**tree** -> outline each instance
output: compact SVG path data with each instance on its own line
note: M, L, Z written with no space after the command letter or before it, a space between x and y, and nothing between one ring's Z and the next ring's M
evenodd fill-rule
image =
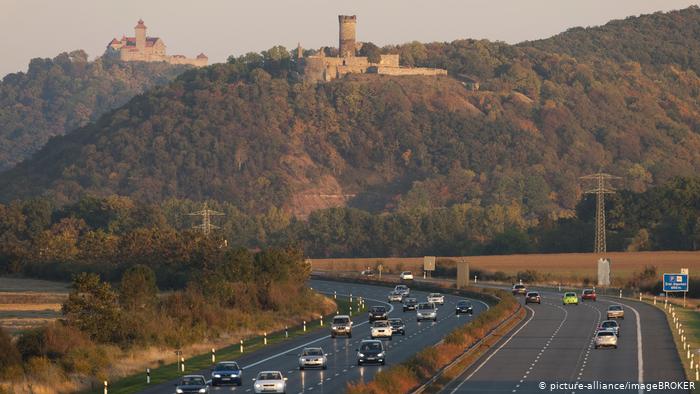
M120 324L121 318L121 312L118 301L118 296L108 283L102 282L98 274L84 272L75 276L73 282L73 290L69 295L68 300L62 305L62 313L69 324L88 334L90 338L102 342L118 343L122 335Z
M151 268L144 265L136 265L126 270L123 275L121 280L119 292L119 300L122 307L127 310L144 310L152 308L157 301L157 297L158 289L156 283L156 276L154 272Z
M21 367L21 356L16 346L12 342L10 335L6 332L4 328L0 327L0 378L8 378L15 374Z
M362 56L367 57L370 63L379 63L381 59L381 49L372 42L363 43L359 53L361 57Z

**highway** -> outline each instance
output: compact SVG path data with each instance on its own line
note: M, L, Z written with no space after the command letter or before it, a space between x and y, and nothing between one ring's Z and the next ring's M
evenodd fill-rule
M403 317L406 324L406 336L394 336L393 340L386 340L387 349L387 366L368 365L360 367L356 365L356 349L361 340L370 338L366 312L354 317L353 338L340 337L331 339L327 330L273 345L268 348L241 357L238 362L243 369L244 383L241 387L229 386L211 387L211 393L226 392L253 393L253 379L260 370L280 370L288 379L287 394L309 392L318 393L343 393L348 382L372 379L376 372L407 359L421 349L435 344L456 327L468 321L472 318L466 315L455 316L454 307L459 297L446 295L444 306L439 308L437 322L415 322L415 311L402 312L401 305L397 303L392 304L394 309L390 313L390 317ZM376 305L391 305L386 302L387 293L393 288L368 285L314 280L309 283L316 290L328 293L351 294L365 298L367 308ZM310 370L298 371L298 355L305 346L321 346L328 355L328 370ZM176 380L147 388L141 393L173 393ZM472 300L475 316L488 308L483 302ZM410 294L420 301L426 300L427 292L412 290ZM210 370L204 371L186 371L187 374L202 374L209 379L211 375Z
M613 392L640 393L639 389L618 390L602 389L559 389L551 384L566 383L626 383L673 381L685 381L685 376L663 312L652 306L639 302L599 296L596 302L588 301L575 305L562 306L560 293L544 291L541 305L527 304L528 315L522 324L498 343L483 357L451 384L444 389L442 393L608 393ZM619 321L621 327L618 349L595 349L592 341L596 325L606 318L607 307L612 304L622 304L625 311L625 319ZM654 392L669 393L679 393L687 391L660 390Z

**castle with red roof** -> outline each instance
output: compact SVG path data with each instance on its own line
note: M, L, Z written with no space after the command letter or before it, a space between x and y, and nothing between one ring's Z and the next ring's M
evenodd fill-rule
M147 37L146 32L147 28L143 20L139 20L135 28L135 37L130 37L122 36L121 40L114 38L107 46L106 54L117 56L123 61L166 62L172 64L186 64L198 67L206 66L208 63L208 58L205 54L201 53L195 58L188 58L182 55L167 55L165 42L159 37Z

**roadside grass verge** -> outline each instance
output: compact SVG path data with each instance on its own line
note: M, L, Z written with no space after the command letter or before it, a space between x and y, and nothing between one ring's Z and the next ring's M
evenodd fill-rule
M183 374L179 362L162 364L150 369L151 381L150 385L146 383L146 371L128 376L113 382L109 382L109 394L124 394L137 392L150 386L176 379L182 375L209 368L213 365L210 351L185 359L185 370ZM303 331L303 324L289 327L287 338L284 330L267 333L267 345L264 345L264 336L257 336L244 339L244 352L240 353L240 343L235 343L220 349L215 349L216 361L237 360L242 356L271 345L326 329L331 322L327 319L336 313L324 316L324 324L322 328L318 319L307 322L307 331ZM351 305L348 299L339 297L336 301L338 311L342 314L348 314ZM99 386L83 392L98 394L103 392L103 387ZM354 312L360 311L360 305L354 297L352 306Z

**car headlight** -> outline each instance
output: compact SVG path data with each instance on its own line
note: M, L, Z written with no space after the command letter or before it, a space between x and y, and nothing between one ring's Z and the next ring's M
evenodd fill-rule
M183 393L183 390L179 388L176 388L176 393Z
M359 358L360 357L364 357L364 354L362 353L358 353Z
M231 375L231 377L235 377L238 376L239 373L237 372L233 372Z
M220 378L222 376L219 374L214 374L213 376L216 378Z
M384 352L382 352L378 354L378 357L383 358L385 356Z
M255 388L259 388L257 389L261 388L261 385L257 383L255 384Z
M200 388L198 392L201 393L206 393L206 389L204 388Z

